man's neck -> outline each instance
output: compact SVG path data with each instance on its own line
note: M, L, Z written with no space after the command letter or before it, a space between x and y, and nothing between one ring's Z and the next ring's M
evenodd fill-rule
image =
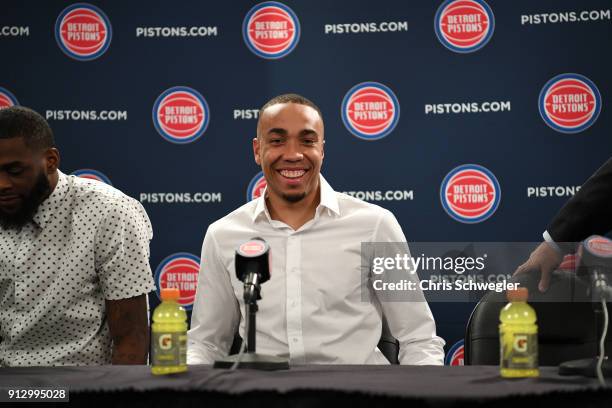
M266 203L271 219L283 222L295 230L299 229L307 222L314 218L316 209L320 202L320 184L315 193L307 196L297 202L290 202L270 192L266 198Z

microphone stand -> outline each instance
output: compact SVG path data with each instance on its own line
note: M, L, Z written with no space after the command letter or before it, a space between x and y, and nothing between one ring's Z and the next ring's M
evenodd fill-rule
M612 288L608 283L606 275L598 271L592 271L591 275L592 289L593 297L599 301L593 306L598 319L603 313L605 318L609 318L601 311L608 306L604 303L612 299ZM598 357L567 361L559 364L559 375L577 375L589 377L598 377L597 371ZM612 361L605 355L601 368L602 377L612 377ZM603 326L597 323L597 337L598 345L603 333ZM598 353L602 353L602 349L598 349ZM608 355L611 350L607 350ZM605 338L604 340L604 349L605 347ZM605 326L608 322L604 322Z
M256 273L248 273L244 283L245 320L246 342L246 353L241 352L216 361L213 366L215 368L243 368L265 370L278 370L289 369L288 360L274 356L256 353L256 314L258 310L257 300L261 298L260 292L259 275ZM243 343L241 349L245 348Z

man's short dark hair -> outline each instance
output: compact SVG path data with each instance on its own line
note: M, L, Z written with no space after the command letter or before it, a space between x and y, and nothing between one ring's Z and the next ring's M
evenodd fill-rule
M25 145L34 150L51 148L55 146L53 133L48 123L40 114L29 108L21 106L11 106L0 110L0 139L8 139L21 137L24 139Z
M271 99L263 105L259 111L259 121L263 112L268 108L274 105L288 103L293 103L308 106L314 109L318 114L323 122L323 116L318 106L308 99L301 95L293 93L283 94L275 97ZM259 122L258 120L258 130L259 128Z

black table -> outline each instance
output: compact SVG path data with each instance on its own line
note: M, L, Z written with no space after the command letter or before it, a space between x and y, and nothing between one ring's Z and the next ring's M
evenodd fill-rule
M43 387L54 386L69 387L71 404L90 405L95 402L112 407L158 406L173 407L237 407L243 403L247 406L335 406L347 404L358 407L391 406L413 407L418 406L486 406L524 408L519 405L531 401L552 403L555 408L562 405L576 407L601 406L612 407L612 380L608 380L608 387L601 389L595 379L578 377L560 377L554 367L542 367L540 378L506 380L500 378L498 368L494 366L439 367L425 366L311 366L294 366L288 371L265 372L250 370L229 371L213 369L209 366L190 366L187 373L169 376L153 376L146 366L59 367L53 368L0 368L0 387Z

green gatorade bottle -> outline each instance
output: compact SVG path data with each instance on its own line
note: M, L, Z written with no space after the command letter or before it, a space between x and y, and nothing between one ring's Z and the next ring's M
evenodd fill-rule
M179 289L175 288L161 289L161 295L162 303L155 308L153 315L152 334L151 338L152 346L152 366L151 370L153 374L157 375L177 373L187 371L186 357L187 345L187 316L185 311L177 302L180 295Z
M507 298L510 302L500 311L500 373L502 377L509 378L539 377L538 360L538 332L536 314L533 308L527 304L528 292L527 287L507 291Z

